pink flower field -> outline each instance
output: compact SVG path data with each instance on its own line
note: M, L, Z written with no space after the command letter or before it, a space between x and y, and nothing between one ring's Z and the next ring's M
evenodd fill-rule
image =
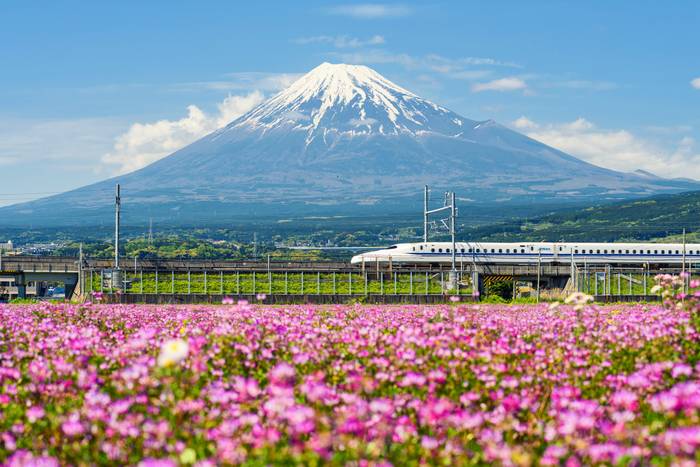
M693 465L700 460L700 347L690 312L681 308L644 305L600 307L590 305L528 306L447 305L439 306L253 306L248 304L186 307L34 304L30 305L0 305L0 461L12 465L103 464L182 465L247 464L338 464L369 465L441 464L572 465L604 463Z

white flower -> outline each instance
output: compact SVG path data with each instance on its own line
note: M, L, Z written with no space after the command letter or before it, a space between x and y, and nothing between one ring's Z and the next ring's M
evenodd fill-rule
M655 294L661 291L662 290L662 286L658 285L656 285L652 287L650 291L653 294Z
M565 303L573 306L574 310L579 311L583 310L586 304L593 302L593 297L584 293L580 292L574 292L565 299Z
M565 304L584 304L589 303L593 301L593 297L584 293L580 292L574 292L565 299Z
M160 353L157 360L157 364L162 367L172 366L182 361L188 356L189 346L187 342L181 339L173 339L167 341L161 346Z

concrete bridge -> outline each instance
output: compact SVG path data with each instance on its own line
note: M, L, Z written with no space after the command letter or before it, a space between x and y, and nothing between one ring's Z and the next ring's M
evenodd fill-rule
M180 274L212 273L211 277L228 274L275 273L337 274L360 273L374 280L393 280L394 274L427 275L440 278L449 273L449 265L409 267L384 263L357 265L351 265L347 262L291 261L284 260L238 261L187 259L132 259L124 258L120 261L123 266L122 273L133 278L149 273L161 273L163 278ZM622 289L620 285L621 277L629 277L629 291L632 295L632 266L627 266L625 272L612 269L610 265L588 265L583 269L561 264L524 265L520 264L467 264L458 265L462 284L475 286L481 294L490 285L497 282L529 283L534 290L536 283L541 291L554 290L566 292L583 290L595 295L612 295L617 281L618 296ZM94 290L92 280L88 286L86 277L109 275L113 266L112 260L94 259L85 259L81 262L77 257L4 256L0 258L0 298L36 296L43 297L49 284L56 283L64 285L66 299L77 298ZM657 272L676 273L680 271L662 270L649 271L640 265L635 270L635 281L640 282L643 274L644 290L650 277Z
M365 265L364 269L359 265L351 265L345 262L293 261L278 260L262 261L235 261L188 259L137 259L133 262L124 257L121 261L124 271L136 273L163 272L176 274L206 272L215 274L228 273L274 272L339 273L362 272L372 278L386 278L393 274L416 273L446 274L449 270L448 265L411 267L383 263ZM81 262L77 257L6 256L0 259L0 295L12 297L43 296L49 283L59 283L64 285L66 298L76 298L89 291L85 285L84 276L111 270L114 264L111 260L95 259L85 259ZM539 267L535 265L465 264L460 266L460 277L469 277L472 284L478 284L479 290L483 291L484 286L496 281L539 281L542 289L553 288L563 289L570 276L571 270L570 266L544 264Z
M81 268L79 261L74 258L48 258L11 256L0 259L0 297L13 298L39 297L44 296L50 283L63 285L65 298L70 299L81 294L80 282Z

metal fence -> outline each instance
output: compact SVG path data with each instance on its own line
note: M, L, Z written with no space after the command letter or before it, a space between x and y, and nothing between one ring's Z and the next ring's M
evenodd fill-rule
M696 264L690 264L685 267L665 268L651 268L646 265L631 267L612 267L608 265L586 265L575 267L571 282L574 290L596 296L646 296L659 295L652 293L652 288L656 285L655 276L661 274L679 275L683 272L687 273L686 283L689 284L691 278L700 276L700 270Z
M194 271L130 270L97 270L89 269L84 272L83 288L87 293L98 292L110 293L117 290L125 294L174 294L248 295L252 294L317 295L325 294L354 296L375 295L472 295L471 275L466 272L458 272L456 283L450 283L449 271L369 271L325 272L310 270L264 271L216 271L200 270Z

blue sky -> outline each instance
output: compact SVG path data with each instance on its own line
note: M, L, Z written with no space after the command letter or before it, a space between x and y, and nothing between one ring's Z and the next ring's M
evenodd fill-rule
M584 159L619 170L647 169L664 176L700 176L700 2L600 1L578 2L464 1L380 3L179 1L59 2L3 1L0 8L0 206L80 186L138 167L171 152L240 114L323 61L367 64L396 83L470 118L495 120Z

